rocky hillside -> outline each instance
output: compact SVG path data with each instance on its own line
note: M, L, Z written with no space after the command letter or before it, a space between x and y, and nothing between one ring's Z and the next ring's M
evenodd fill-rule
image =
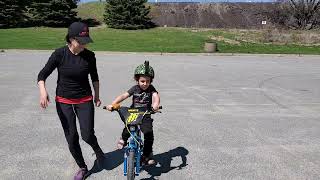
M268 3L213 3L209 4L195 3L160 3L155 5L152 9L151 14L153 21L160 26L183 27L190 27L213 28L260 28L265 25L262 25L262 21L266 21L267 25L270 23L266 17L265 13L274 7L274 4Z

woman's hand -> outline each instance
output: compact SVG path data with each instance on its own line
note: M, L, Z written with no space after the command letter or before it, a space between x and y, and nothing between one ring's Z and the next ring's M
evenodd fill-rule
M49 99L48 92L47 94L46 90L42 91L40 91L40 106L43 108L47 108L50 101Z
M97 108L98 107L102 104L101 103L99 96L99 81L94 81L96 82L91 82L93 83L94 93L95 93L94 96L94 102Z
M94 100L94 102L97 108L98 107L101 105L101 101L100 101L99 97L95 97Z
M45 87L45 82L41 80L41 81L38 82L40 94L40 105L43 109L44 108L48 107L48 103L50 102L49 97L47 91Z

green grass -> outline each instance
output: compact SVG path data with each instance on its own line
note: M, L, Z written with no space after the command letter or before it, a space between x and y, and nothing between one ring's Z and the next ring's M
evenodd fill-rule
M97 39L95 44L92 44L92 48L99 50L120 51L139 52L201 52L201 45L204 39L204 37L200 35L195 35L185 30L179 30L171 28L166 29L160 28L156 28L149 30L143 30L131 31L125 30L105 29L101 29L95 34L93 34L93 38Z
M176 28L157 28L146 30L137 30L133 31L127 30L119 30L107 28L103 26L91 28L91 33L94 43L89 45L89 49L97 51L141 52L157 52L180 53L198 53L203 52L204 42L209 38L213 38L218 44L218 49L220 53L253 53L276 54L320 54L320 38L319 38L320 31L294 31L262 30L248 30L226 29L198 29ZM59 47L65 45L65 40L66 28L51 28L39 27L37 28L28 28L0 29L0 49L32 49L51 50ZM79 17L85 18L94 18L101 22L103 21L104 3L94 2L79 5L77 10ZM283 40L287 37L291 37L291 39ZM271 43L263 43L265 42L273 42Z
M286 45L267 44L257 43L240 42L240 44L233 44L227 43L223 38L229 39L236 36L229 31L217 30L194 31L196 30L181 28L157 28L146 30L136 30L136 31L112 29L104 27L91 28L91 35L94 41L88 48L96 51L109 51L132 52L157 52L180 53L196 53L203 52L203 47L205 40L212 36L218 37L218 36L222 37L222 40L218 41L218 48L220 53L260 53L293 54L320 54L320 46ZM0 49L32 49L51 50L64 45L65 43L64 37L67 30L66 28L47 28L41 27L39 28L28 28L6 29L0 29Z
M4 29L0 29L0 48L3 49L44 49L42 50L58 48L56 47L61 45L65 44L65 39L64 41L66 30L67 29L57 28L44 28L40 27L42 28L24 28Z

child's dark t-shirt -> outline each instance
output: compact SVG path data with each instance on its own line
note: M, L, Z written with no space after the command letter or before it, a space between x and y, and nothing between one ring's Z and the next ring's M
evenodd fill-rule
M128 92L131 97L132 95L132 103L131 107L137 108L138 107L146 107L149 109L151 109L152 101L152 95L154 92L158 93L156 89L155 89L153 85L151 85L145 90L142 89L138 86L140 85L136 85L132 87L126 92Z

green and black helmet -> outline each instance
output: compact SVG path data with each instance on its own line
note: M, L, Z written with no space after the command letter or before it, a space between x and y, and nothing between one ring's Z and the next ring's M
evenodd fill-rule
M134 76L136 77L140 75L144 75L149 76L152 80L154 77L154 72L153 68L149 65L149 61L145 61L144 64L139 64L141 65L137 66L134 72Z

